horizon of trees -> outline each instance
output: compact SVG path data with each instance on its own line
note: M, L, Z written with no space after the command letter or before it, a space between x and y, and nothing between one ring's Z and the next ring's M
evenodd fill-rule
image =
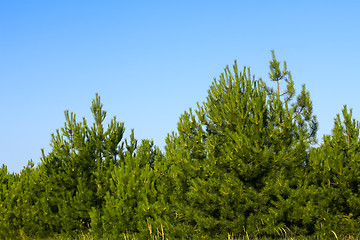
M163 152L149 139L137 140L133 128L128 139L124 139L125 124L113 117L108 125L103 124L107 116L99 95L95 96L90 109L95 123L89 125L85 118L78 120L73 112L65 111L65 125L51 135L51 151L47 154L43 151L41 161L36 167L31 160L20 173L9 173L5 164L0 169L0 237L4 239L18 238L22 236L44 238L60 235L75 236L80 233L89 232L96 239L116 239L124 234L130 234L140 239L150 239L149 229L162 229L167 239L225 239L229 234L240 237L249 235L259 238L280 238L287 234L312 238L322 238L360 236L360 161L359 122L352 117L352 110L345 105L341 113L336 116L332 133L324 136L321 144L317 145L316 136L318 125L310 97L305 85L296 93L291 73L285 63L278 62L273 51L269 66L269 79L276 84L274 88L251 74L250 67L239 70L236 61L231 69L228 65L219 77L212 82L205 102L197 104L197 108L186 111L180 116L176 131L168 134Z

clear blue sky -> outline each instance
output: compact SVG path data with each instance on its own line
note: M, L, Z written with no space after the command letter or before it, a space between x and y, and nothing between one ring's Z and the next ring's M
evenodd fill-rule
M278 60L286 60L298 90L303 83L309 90L320 125L318 139L331 132L334 117L340 112L344 103L354 110L354 117L360 120L360 1L166 1L67 1L63 0L41 1L36 0L26 1L2 0L0 4L0 64L1 102L0 125L0 163L6 164L10 172L19 172L30 158L36 163L40 162L41 148L48 152L51 134L64 125L64 110L68 109L77 114L79 120L83 117L91 119L90 105L95 93L99 93L109 118L116 115L118 120L124 122L128 134L133 127L137 139L152 138L158 146L163 147L166 135L175 130L180 114L204 100L213 78L218 77L226 65L232 65L236 58L240 66L249 66L256 77L267 80L268 64L271 57L270 49L274 49Z

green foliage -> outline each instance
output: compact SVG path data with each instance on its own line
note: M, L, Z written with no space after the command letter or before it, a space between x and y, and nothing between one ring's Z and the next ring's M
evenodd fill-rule
M90 128L84 118L82 122L77 122L75 114L65 111L65 126L52 135L52 140L51 144L52 150L48 155L43 157L40 171L46 185L46 194L43 199L40 199L51 211L48 219L45 220L55 232L86 231L90 225L90 215L89 213L92 208L101 208L106 194L109 189L109 180L111 172L115 165L120 163L123 150L120 144L124 131L124 124L117 122L115 116L111 121L106 130L102 127L106 116L106 111L102 110L102 105L100 101L100 97L96 95L91 107L94 119L93 125Z
M1 213L2 217L0 223L3 225L0 232L2 238L17 237L22 232L28 235L39 236L45 236L49 230L46 225L42 225L42 207L38 199L43 196L43 186L38 169L34 169L34 163L30 160L27 165L20 173L20 175L14 174L6 174L8 181L7 185L3 183L3 193L4 193L1 206Z
M126 233L137 233L138 236L147 239L148 233L148 224L160 225L160 212L157 200L158 194L155 183L156 177L152 164L162 157L160 150L154 146L153 142L148 140L143 140L138 148L132 132L130 144L127 144L127 149L132 149L125 154L124 159L119 166L112 171L112 176L110 184L110 190L105 197L105 204L100 214L99 210L93 209L92 216L92 228L95 232L100 233L101 238L107 237L113 239Z
M285 61L283 67L272 51L268 84L252 75L248 67L239 72L236 61L232 69L227 66L218 79L214 79L205 102L198 104L197 109L184 112L180 117L176 132L167 135L164 155L150 140L142 140L139 146L132 129L130 138L123 141L124 124L117 121L115 116L105 128L106 114L97 94L90 108L94 121L90 126L85 119L78 121L74 113L65 110L65 125L52 135L51 151L43 156L37 168L31 160L19 174L9 174L5 165L0 168L0 239L27 239L44 238L67 239L156 239L354 239L360 237L360 143L359 138L360 126L345 105L341 116L337 115L331 135L325 135L321 146L315 147L318 123L313 111L310 95L305 86L296 94L293 80Z
M323 235L331 235L331 231L334 231L341 235L360 234L360 197L359 193L360 181L360 161L359 122L352 118L352 110L348 111L345 105L342 111L343 119L342 121L339 114L335 119L332 134L324 136L323 143L320 147L312 150L309 173L307 179L305 199L302 206L299 210L302 214L303 221L311 223L314 227L313 231L321 233Z
M11 192L12 187L18 180L18 176L14 174L9 174L5 165L0 168L0 182L1 186L0 191L0 236L3 239L7 237L15 234L15 230L13 226L15 225L16 217L12 211L14 203L15 204L17 203L13 201L15 194Z
M211 87L206 101L195 111L186 112L179 118L178 133L167 137L166 157L171 169L169 183L174 190L171 201L175 210L173 217L174 221L178 221L180 235L185 234L199 234L206 238L210 236L218 235L225 238L228 233L241 234L248 232L272 236L278 228L291 227L287 220L287 216L292 207L287 205L291 200L291 194L301 184L299 180L304 178L304 166L308 159L307 152L314 141L317 125L308 94L304 88L294 101L293 81L288 70L281 71L274 55L270 65L271 72L270 77L277 82L289 75L291 80L286 79L288 91L282 94L276 93L261 80L256 80L250 73L250 69L244 68L243 72L239 72L235 61L232 73L227 66L224 74L220 75L220 80L215 79Z

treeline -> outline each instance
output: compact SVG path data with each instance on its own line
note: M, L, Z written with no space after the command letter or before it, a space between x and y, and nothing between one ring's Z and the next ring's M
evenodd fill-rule
M80 122L72 112L65 111L65 125L52 135L51 150L48 154L43 153L40 164L35 167L32 161L19 173L9 173L4 165L0 170L0 239L18 238L22 236L46 238L61 234L72 236L90 232L94 239L117 239L127 233L139 239L149 239L151 232L161 229L167 239L226 239L229 235L276 239L287 235L326 239L360 235L360 156L359 125L345 105L341 115L335 118L332 134L324 136L321 146L316 146L317 121L313 111L309 94L304 85L299 94L295 94L294 83L285 63L282 68L273 53L269 76L274 83L275 89L251 74L249 67L239 71L235 62L232 69L226 67L224 73L210 85L206 101L198 105L197 109L184 112L180 117L176 131L168 135L163 152L149 140L136 141L133 130L128 140L123 139L125 126L115 118L104 128L105 111L98 95L92 102L91 110L95 122L90 126L84 118Z

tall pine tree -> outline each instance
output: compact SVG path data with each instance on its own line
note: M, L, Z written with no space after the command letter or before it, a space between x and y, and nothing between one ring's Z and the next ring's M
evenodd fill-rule
M275 91L260 80L251 75L249 67L240 72L235 61L232 72L228 66L218 80L216 78L209 89L207 100L195 111L185 112L180 118L178 125L178 132L168 136L166 148L166 160L169 168L168 183L173 190L171 194L172 211L170 213L174 225L178 226L175 231L175 235L201 236L205 238L216 236L225 237L228 233L241 234L249 233L276 236L281 228L292 227L292 222L288 219L292 190L296 190L304 173L304 168L308 161L308 149L315 140L317 125L316 119L312 112L312 105L305 87L295 99L294 84L285 62L283 71L273 52L273 58L270 62L270 79L278 83ZM281 92L281 81L285 81L286 92Z

